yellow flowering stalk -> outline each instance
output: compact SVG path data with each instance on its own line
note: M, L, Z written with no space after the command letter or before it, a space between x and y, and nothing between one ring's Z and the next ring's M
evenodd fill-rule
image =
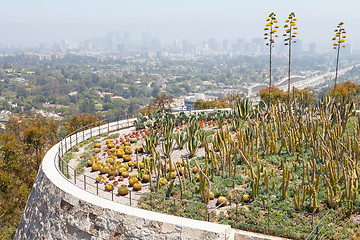
M270 71L269 76L270 74L269 85L269 100L268 105L270 108L271 104L271 89L272 69L272 51L273 45L275 42L274 38L278 37L278 35L274 34L278 31L276 30L280 27L279 26L275 24L279 22L277 21L276 17L276 14L272 12L273 13L270 13L268 18L266 18L266 22L264 30L265 31L264 36L265 41L266 39L266 45L269 46Z
M341 47L345 47L345 44L346 34L345 30L343 26L344 22L340 22L334 31L335 33L335 37L332 38L333 44L333 49L336 49L337 51L336 69L334 85L334 98L336 95L336 89L338 74L338 69L339 61L340 49Z
M295 39L298 33L299 32L293 30L298 30L298 26L297 28L296 23L297 19L295 17L295 13L293 12L291 12L288 17L285 21L285 24L283 28L285 29L286 34L283 34L284 38L285 37L284 41L284 45L288 46L289 50L288 59L288 103L290 106L290 90L291 62L291 49L292 43L296 43Z

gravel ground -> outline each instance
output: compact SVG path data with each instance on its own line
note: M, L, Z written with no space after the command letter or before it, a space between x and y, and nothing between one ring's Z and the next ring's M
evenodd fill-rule
M105 186L101 183L96 183L95 178L99 175L99 171L95 172L91 170L91 167L84 167L84 171L82 175L77 174L76 179L76 183L79 187L84 189L86 185L86 190L107 199L112 199L117 202L122 203L127 205L136 206L139 198L141 197L143 193L150 193L149 183L141 183L142 187L141 191L138 192L134 191L130 191L131 193L125 196L121 196L117 194L117 188L115 188L113 192L108 192L104 190ZM87 151L86 148L89 144L79 147L79 149L77 152L73 152L74 158L70 160L69 164L72 168L76 168L79 164L81 155ZM186 148L179 150L175 142L174 144L175 146L171 156L172 161L175 162L181 160L181 157L188 155ZM102 156L102 154L106 148L105 140L109 137L101 137L95 141L100 141L102 146L101 151L102 152L96 155L105 163L107 156L108 155ZM119 138L124 136L136 130L133 126L132 128L124 129L119 131L113 132L109 135L116 134L120 134ZM141 140L134 144L130 144L133 152L137 146L142 146L143 141ZM205 152L204 148L199 148L196 156L203 156ZM216 199L210 201L208 205L211 208L215 208L216 204ZM73 182L75 182L73 170L69 170L70 180ZM128 185L128 178L125 178L124 181L119 181L118 187L123 184ZM144 153L138 154L140 162L144 157L148 157L148 155ZM132 154L132 160L136 162L136 154ZM134 173L137 174L137 169L133 168L135 169L128 174ZM161 153L161 148L159 143L157 150ZM108 176L105 173L104 176ZM154 175L152 179L155 179ZM114 181L108 181L111 183Z

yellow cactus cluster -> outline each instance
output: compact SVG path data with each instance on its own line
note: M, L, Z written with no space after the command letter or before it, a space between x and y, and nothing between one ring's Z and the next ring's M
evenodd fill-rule
M345 47L346 32L344 28L343 27L344 22L340 22L337 26L335 30L334 29L335 35L332 39L334 41L333 46L334 49L337 49L341 47Z

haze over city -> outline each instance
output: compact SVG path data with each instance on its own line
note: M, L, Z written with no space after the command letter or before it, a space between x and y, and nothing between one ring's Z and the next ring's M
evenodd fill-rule
M169 41L186 39L196 41L200 41L212 38L220 40L241 38L247 40L262 37L266 18L271 11L276 12L281 27L288 14L294 11L298 20L299 32L299 37L304 43L317 42L319 48L331 49L331 37L338 22L343 21L348 34L348 41L355 50L360 39L360 35L357 30L359 1L349 0L339 2L331 0L306 1L295 1L288 4L283 1L267 1L261 0L248 2L231 0L223 1L204 0L192 1L187 0L179 1L169 1L161 0L147 1L143 0L133 1L117 1L113 0L103 1L84 0L70 1L49 1L37 0L31 1L15 0L1 3L4 10L0 17L0 26L2 35L0 41L1 47L7 47L16 44L27 46L38 46L40 42L47 42L51 44L55 41L66 39L72 42L79 42L91 38L106 35L108 31L130 32L130 41L140 41L142 32L151 32L152 36L157 38L164 42Z

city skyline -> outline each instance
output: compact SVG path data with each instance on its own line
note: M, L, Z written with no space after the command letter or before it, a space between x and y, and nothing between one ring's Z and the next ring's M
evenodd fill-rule
M3 35L0 41L0 45L5 46L13 45L36 46L41 42L46 42L50 43L64 39L74 42L80 42L90 38L106 35L108 31L131 32L131 41L140 40L142 32L151 32L153 37L164 42L170 42L176 40L202 41L212 38L217 40L226 39L244 39L249 42L253 38L262 38L266 18L271 11L276 12L281 28L285 19L290 12L294 11L298 20L299 36L306 45L312 42L318 42L318 48L331 48L331 38L333 34L333 30L339 22L343 21L348 34L348 38L355 49L360 39L360 34L356 32L357 9L360 3L355 1L344 1L340 4L334 5L335 1L303 1L299 3L292 3L290 7L279 0L270 2L258 1L254 3L243 3L239 1L230 0L220 3L216 1L205 1L201 0L193 2L187 0L179 2L169 2L164 0L127 2L111 0L104 2L78 0L74 1L49 2L40 0L36 0L29 2L22 0L17 0L4 3L6 11L0 17L0 25Z

